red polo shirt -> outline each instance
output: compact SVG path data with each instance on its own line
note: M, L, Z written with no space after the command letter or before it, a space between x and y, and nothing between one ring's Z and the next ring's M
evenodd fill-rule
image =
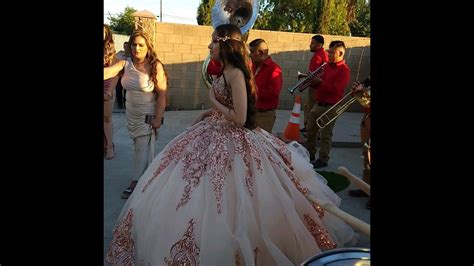
M315 70L319 67L325 62L328 62L328 55L324 48L318 48L314 53L312 58L311 59L309 67L309 71L311 72ZM313 87L312 87L313 89L315 88Z
M313 71L317 69L322 63L327 62L328 62L328 55L324 48L318 48L314 53L312 58L311 59L309 67L309 71Z
M316 88L314 96L315 101L319 103L334 104L344 97L344 91L350 80L350 70L344 59L334 64L329 63L325 68L323 73L321 77L321 82Z
M256 73L256 68L255 64L252 65L252 69L255 77L256 89L256 109L277 109L279 102L279 97L282 86L282 71L280 66L271 59L271 57L269 57L262 62L258 73Z

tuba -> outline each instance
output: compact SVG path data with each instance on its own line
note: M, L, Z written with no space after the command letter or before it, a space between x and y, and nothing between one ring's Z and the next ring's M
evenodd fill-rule
M259 0L216 0L211 12L211 22L214 29L221 24L233 24L239 27L245 42L248 37L248 32L256 21L259 7ZM201 71L203 80L207 88L210 88L213 80L212 76L208 74L207 70L210 60L210 55L208 55L203 64Z
M348 109L348 108L353 102L357 101L365 108L370 108L370 89L367 90L359 91L354 94L351 92L347 93L343 98L322 114L316 119L317 126L321 129L332 122ZM367 77L361 84L366 88L370 88L370 77Z

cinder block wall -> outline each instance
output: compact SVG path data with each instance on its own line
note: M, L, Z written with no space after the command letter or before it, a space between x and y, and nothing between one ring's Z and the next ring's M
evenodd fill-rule
M187 109L194 109L209 108L208 91L202 79L202 66L204 61L209 54L208 48L213 30L212 26L189 25L157 22L155 48L159 58L164 64L169 76L168 105L174 108ZM268 42L271 56L283 69L283 87L281 92L279 109L292 109L294 102L294 98L286 89L297 82L297 70L304 72L308 71L309 62L312 55L309 51L309 45L313 34L255 30L250 30L248 43L257 38L262 38ZM349 91L352 81L365 79L370 73L370 38L324 35L325 41L324 47L327 49L330 42L334 40L341 40L345 42L347 49L345 59L351 70L351 81L345 91ZM360 111L363 109L355 102L349 111ZM306 92L302 94L304 102L307 96Z

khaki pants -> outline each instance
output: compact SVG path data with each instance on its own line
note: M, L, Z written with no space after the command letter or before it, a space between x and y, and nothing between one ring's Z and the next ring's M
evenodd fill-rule
M271 133L276 119L276 112L274 109L272 110L261 112L262 111L257 111L256 116L256 124L261 128L265 130L270 133Z
M314 107L315 103L315 102L313 98L314 93L314 89L310 87L310 88L306 89L308 90L308 95L304 108L304 126L306 129L310 110Z
M370 137L370 114L365 114L361 122L360 132L361 140L361 144L365 145L363 144L369 141ZM370 164L368 158L368 149L364 146L363 147L363 152L364 160L363 165L364 163L363 178L364 182L368 183L370 186Z
M153 160L154 156L154 152L155 136L153 133L148 135L140 136L133 139L134 147L134 176L133 180L136 181L141 177ZM158 129L155 135L158 136Z
M323 113L332 106L327 106L323 107L315 104L311 110L310 110L307 122L307 141L305 145L309 153L311 158L314 158L317 151L316 147L317 135L320 130L316 123L316 119ZM319 158L323 163L328 163L330 157L329 156L332 141L333 131L334 126L337 119L336 119L321 130L320 135L321 145L319 153Z

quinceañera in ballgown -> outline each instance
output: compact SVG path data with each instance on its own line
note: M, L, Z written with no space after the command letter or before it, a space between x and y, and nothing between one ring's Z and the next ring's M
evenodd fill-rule
M354 239L354 231L345 222L308 200L305 195L310 193L320 200L340 206L340 198L317 176L308 160L273 135L259 128L252 130L237 125L227 119L223 113L215 109L211 116L192 126L168 143L156 157L140 179L134 191L124 206L113 232L113 237L106 261L114 265L295 265L320 252L342 246ZM212 88L218 101L232 109L232 96L222 77L213 81Z

